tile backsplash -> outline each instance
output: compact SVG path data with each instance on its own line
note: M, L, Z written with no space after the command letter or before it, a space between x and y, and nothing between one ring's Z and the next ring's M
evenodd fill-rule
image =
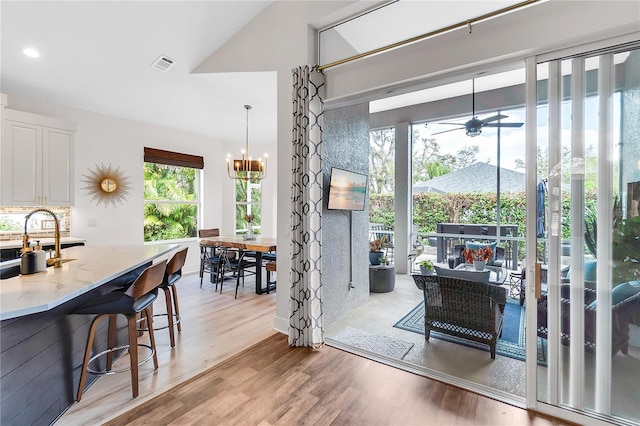
M0 206L0 241L11 240L20 240L24 234L25 220L25 216L34 210L34 207L4 207ZM42 212L37 212L30 217L27 226L27 232L30 237L53 237L55 232L55 224L52 217L46 213ZM69 236L71 219L69 207L45 207L53 211L59 219L60 223L60 235L64 237Z

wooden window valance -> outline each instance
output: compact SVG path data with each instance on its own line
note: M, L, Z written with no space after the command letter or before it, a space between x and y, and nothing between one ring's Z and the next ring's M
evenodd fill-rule
M151 148L145 147L144 150L144 161L146 162L193 168L202 169L204 168L204 161L202 156L198 156Z

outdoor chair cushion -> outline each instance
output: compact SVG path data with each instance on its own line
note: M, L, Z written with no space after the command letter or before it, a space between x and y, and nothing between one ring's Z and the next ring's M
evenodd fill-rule
M616 305L630 297L634 296L640 292L640 284L637 280L632 282L626 282L618 285L612 289L611 294L611 299L612 305ZM595 300L587 306L594 309L597 307L597 300Z
M597 264L597 260L589 260L584 263L584 281L596 282ZM571 277L571 270L569 267L566 273L565 278L570 279ZM566 279L565 282L569 282Z
M436 265L433 266L438 276L450 277L477 282L488 283L490 275L490 271L483 271L461 270L443 268Z

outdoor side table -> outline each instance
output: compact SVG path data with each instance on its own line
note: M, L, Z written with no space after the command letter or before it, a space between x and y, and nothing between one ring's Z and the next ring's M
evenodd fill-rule
M379 293L390 292L394 290L395 286L395 267L392 265L369 265L369 276L370 292Z

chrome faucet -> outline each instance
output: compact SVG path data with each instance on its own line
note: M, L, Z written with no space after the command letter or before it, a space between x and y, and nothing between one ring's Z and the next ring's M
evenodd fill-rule
M23 252L28 251L29 243L29 237L27 233L27 224L29 219L34 213L41 212L47 213L53 217L55 224L55 232L54 236L55 240L55 258L47 258L47 265L54 265L54 268L60 268L62 265L62 260L60 250L60 234L59 221L55 214L51 210L44 208L37 208L25 216L25 225L23 239Z

